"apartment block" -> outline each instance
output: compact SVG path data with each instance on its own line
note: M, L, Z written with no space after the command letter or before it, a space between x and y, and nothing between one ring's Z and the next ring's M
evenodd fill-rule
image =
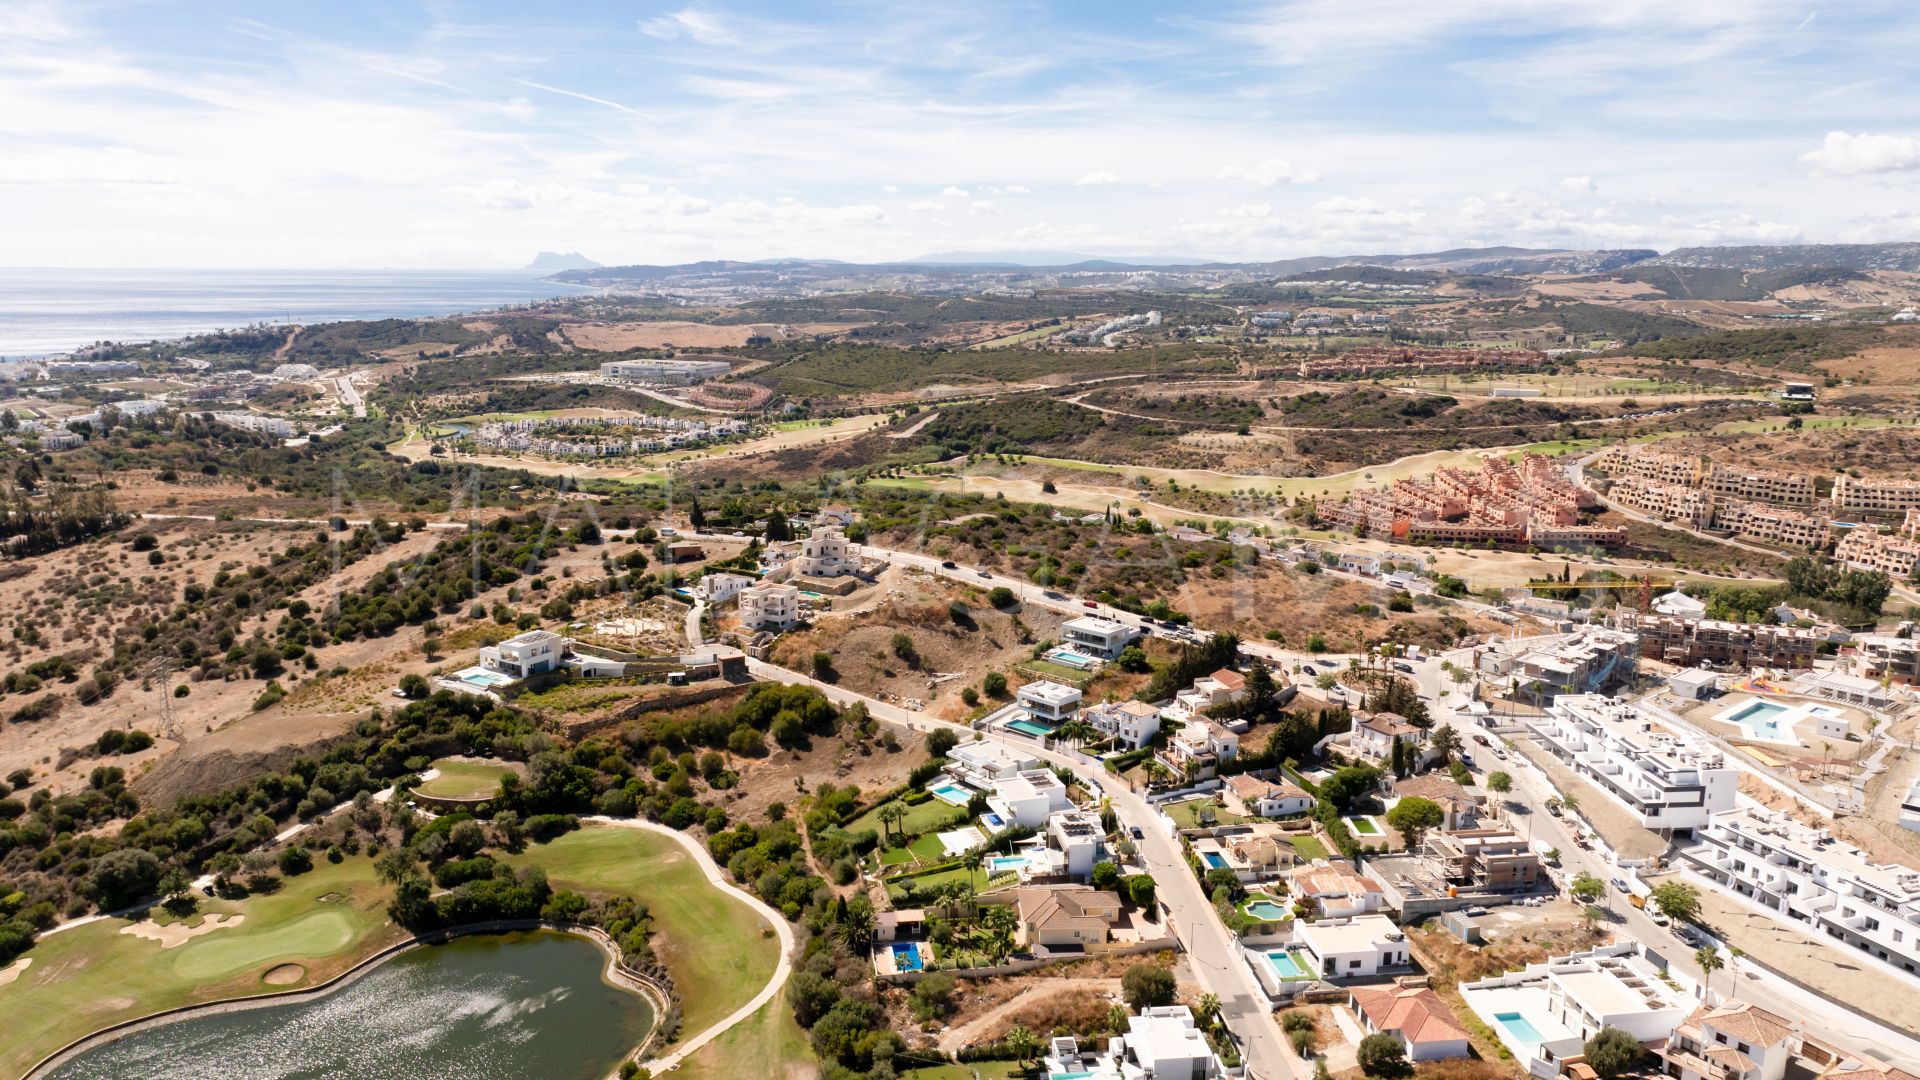
M1835 512L1880 516L1896 516L1920 508L1920 481L1877 478L1858 478L1840 473L1835 479L1831 497Z
M1635 634L1598 627L1589 627L1568 635L1544 642L1535 640L1518 647L1494 642L1476 653L1476 667L1483 672L1517 682L1521 693L1536 699L1547 699L1562 693L1594 693L1634 676L1642 643Z
M1626 542L1624 529L1580 525L1583 513L1603 505L1596 493L1569 480L1552 458L1529 453L1517 464L1500 457L1485 457L1476 471L1444 466L1425 479L1404 479L1377 489L1356 492L1316 510L1325 521L1405 542L1463 545L1532 543L1537 546L1614 545Z
M1896 533L1886 533L1871 525L1861 525L1848 530L1835 546L1835 559L1851 569L1882 572L1898 582L1909 581L1920 567L1920 540Z
M1806 513L1774 506L1738 502L1717 504L1714 515L1714 526L1762 542L1808 549L1824 549L1831 535L1831 521L1824 513Z
M1543 717L1523 721L1544 749L1626 808L1643 827L1660 832L1685 833L1707 827L1713 814L1732 808L1737 792L1737 773L1707 741L1672 732L1628 703L1596 695L1564 695L1555 700Z
M1699 457L1660 451L1644 445L1617 445L1609 448L1596 457L1591 467L1599 471L1621 477L1633 477L1654 482L1689 487L1700 487L1704 474L1704 463Z
M1707 468L1702 487L1717 498L1764 502L1792 506L1810 506L1815 500L1815 484L1812 475L1714 463Z
M1641 656L1683 667L1712 666L1744 670L1760 667L1783 668L1811 668L1822 635L1811 629L1768 623L1745 623L1625 612L1621 617L1623 627L1639 633Z
M770 629L782 631L793 628L799 617L799 590L791 585L769 582L762 582L739 591L738 615L743 625L750 629Z
M1627 475L1616 481L1608 491L1608 497L1614 502L1649 516L1700 528L1710 527L1714 518L1714 501L1707 493L1696 487L1647 479L1636 475Z
M1909 973L1920 973L1920 872L1901 865L1876 863L1865 852L1834 838L1829 831L1808 826L1784 815L1756 807L1744 807L1714 814L1708 827L1680 852L1686 866L1716 886L1807 927L1811 936L1824 936L1843 947Z
M1536 885L1544 874L1540 859L1527 841L1509 829L1489 828L1431 832L1424 838L1421 858L1435 878L1454 887L1479 891L1528 891Z

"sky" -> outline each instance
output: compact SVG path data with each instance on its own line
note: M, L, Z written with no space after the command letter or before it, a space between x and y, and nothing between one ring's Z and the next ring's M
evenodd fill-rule
M803 257L877 262L943 251L1057 251L1247 260L1505 245L1592 248L1920 240L1920 8L1905 0L1816 7L1770 0L1264 0L1186 5L1132 2L670 3L149 2L0 0L0 265L98 267L517 267L541 250L576 251L608 264Z

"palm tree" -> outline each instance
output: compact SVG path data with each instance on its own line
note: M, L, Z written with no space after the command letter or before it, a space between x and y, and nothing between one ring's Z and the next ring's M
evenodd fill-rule
M1211 1027L1218 1021L1220 1004L1217 995L1210 993L1206 993L1199 999L1199 1019L1202 1024Z
M1578 799L1575 794L1570 792L1563 792L1560 797L1560 803L1564 809L1570 811L1577 810L1579 803Z
M1014 1054L1022 1066L1032 1057L1037 1046L1037 1041L1032 1032L1023 1025L1016 1025L1006 1034L1004 1042L1006 1048Z
M1703 991L1710 995L1710 983L1713 972L1724 969L1725 964L1722 955L1716 946L1702 946L1696 950L1694 959L1703 971Z
M1169 774L1167 768L1156 758L1149 758L1145 764L1144 769L1146 775L1151 786L1163 783Z
M1011 904L991 904L982 912L980 920L989 937L990 949L996 961L1003 959L1011 952L1019 917Z
M890 835L893 830L892 826L897 826L908 814L908 809L904 804L893 800L880 808L876 815L883 825L883 832Z

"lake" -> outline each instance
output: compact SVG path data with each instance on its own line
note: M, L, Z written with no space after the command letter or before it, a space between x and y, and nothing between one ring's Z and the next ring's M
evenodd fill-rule
M358 1080L495 1080L538 1076L547 1080L602 1080L655 1022L647 1000L603 982L604 955L585 939L551 932L474 936L405 953L337 992L305 1003L210 1015L135 1032L116 1043L90 1051L48 1075L53 1080L318 1080L323 1077L352 1077Z
M0 358L53 355L102 340L136 343L264 323L313 323L338 320L431 317L524 304L529 301L594 291L550 281L530 271L175 270L9 269L0 269Z

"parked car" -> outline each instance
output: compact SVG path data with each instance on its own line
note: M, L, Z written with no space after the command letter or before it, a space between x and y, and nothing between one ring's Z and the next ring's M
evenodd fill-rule
M1063 594L1053 590L1043 590L1043 596L1049 599L1056 600L1060 600L1065 598Z
M1415 671L1411 664L1404 662L1396 662L1392 665L1396 670L1404 673L1411 674Z
M957 564L951 560L947 560L940 563L941 568L946 569L957 569Z
M1302 665L1302 673L1308 676L1317 676L1318 672L1316 668L1311 665Z
M993 576L991 573L983 569L975 571L981 579L991 580Z
M1477 734L1473 736L1474 741L1483 746L1491 746L1490 740L1484 734Z
M1089 600L1082 601L1083 606L1088 608L1097 609L1099 606L1097 602Z
M1136 840L1140 840L1144 839L1143 831L1137 826L1130 826L1130 835Z

